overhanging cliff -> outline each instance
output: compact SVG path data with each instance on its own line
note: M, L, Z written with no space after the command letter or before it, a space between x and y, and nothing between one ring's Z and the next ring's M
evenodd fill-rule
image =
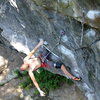
M100 28L99 30L100 24L100 1L98 0L87 0L89 1L81 0L83 1L75 0L23 0L1 0L0 3L0 27L2 30L0 37L0 43L4 45L6 48L15 49L19 51L27 54L38 42L39 38L42 38L48 42L48 46L47 47L51 50L58 43L60 35L61 30L65 30L65 34L61 37L61 41L59 45L52 51L57 55L59 55L65 64L65 65L70 67L71 71L74 75L82 77L82 82L76 82L76 83L85 94L88 98L90 100L99 100L100 96L100 88L99 84L100 80L99 75L100 77L100 67L99 69L100 63ZM59 74L63 74L60 71ZM17 67L20 67L20 63L19 66Z

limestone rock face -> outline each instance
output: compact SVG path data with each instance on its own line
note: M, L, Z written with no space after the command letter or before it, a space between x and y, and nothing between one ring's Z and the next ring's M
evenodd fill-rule
M0 72L4 71L7 67L8 61L1 56L0 57Z
M100 1L98 0L66 0L0 0L0 51L1 49L0 54L3 58L8 59L4 57L1 52L3 52L2 45L6 50L7 54L6 52L7 58L8 56L10 60L14 60L15 62L19 62L21 63L16 63L19 67L22 63L22 61L20 56L16 60L16 54L20 54L18 53L21 52L27 54L38 42L40 37L41 38L42 38L48 42L48 46L47 46L52 52L52 48L59 42L60 39L60 44L53 50L53 54L54 53L60 57L65 64L65 65L70 67L72 75L79 76L83 79L82 80L81 82L75 82L88 98L88 100L99 100L100 96L100 88L99 84L100 80L100 36L100 28L99 30L100 24ZM49 70L51 71L62 75L64 74L60 71L56 70ZM12 58L9 54L13 54L15 55L13 59ZM66 34L60 35L63 30ZM15 53L11 53L13 49ZM11 51L8 50L10 49ZM23 57L25 56L24 54Z

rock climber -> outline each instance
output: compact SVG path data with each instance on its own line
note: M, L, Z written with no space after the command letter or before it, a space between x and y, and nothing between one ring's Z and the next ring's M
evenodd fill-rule
M65 75L74 80L80 80L80 78L74 76L67 71L64 64L60 61L54 62L51 60L50 59L50 53L48 56L48 51L47 53L46 49L41 51L40 49L41 54L37 57L35 57L34 53L35 55L35 53L39 48L39 47L43 45L44 41L42 40L40 40L40 41L32 51L24 58L22 66L19 68L22 70L28 70L28 73L32 81L39 92L40 94L40 96L45 96L45 94L40 88L37 82L33 73L33 71L34 71L41 67L45 67L49 68L54 67L55 68L59 68L63 71Z

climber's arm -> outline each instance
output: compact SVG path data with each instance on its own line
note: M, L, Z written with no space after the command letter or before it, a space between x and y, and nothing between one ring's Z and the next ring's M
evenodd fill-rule
M40 88L38 84L32 71L30 69L28 72L31 79L35 86L39 92L41 96L45 96L45 94Z
M40 40L40 41L32 51L23 59L26 60L30 58L32 58L30 57L34 55L34 54L38 49L42 44L43 46L44 41L42 40Z

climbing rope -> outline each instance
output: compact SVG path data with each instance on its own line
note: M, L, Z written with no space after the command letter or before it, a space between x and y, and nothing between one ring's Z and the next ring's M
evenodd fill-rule
M50 53L53 52L56 47L61 43L61 39L62 37L65 33L64 29L63 31L62 29L60 32L60 35L58 43L56 43L56 44L52 50L51 51L51 52L48 52L47 55L42 58L43 61L45 61L47 57L48 57ZM42 45L45 47L47 46Z
M80 46L82 46L83 42L84 29L84 25L85 19L84 14L85 16L84 11L82 15L82 20L81 25L82 23L82 28L81 37Z

